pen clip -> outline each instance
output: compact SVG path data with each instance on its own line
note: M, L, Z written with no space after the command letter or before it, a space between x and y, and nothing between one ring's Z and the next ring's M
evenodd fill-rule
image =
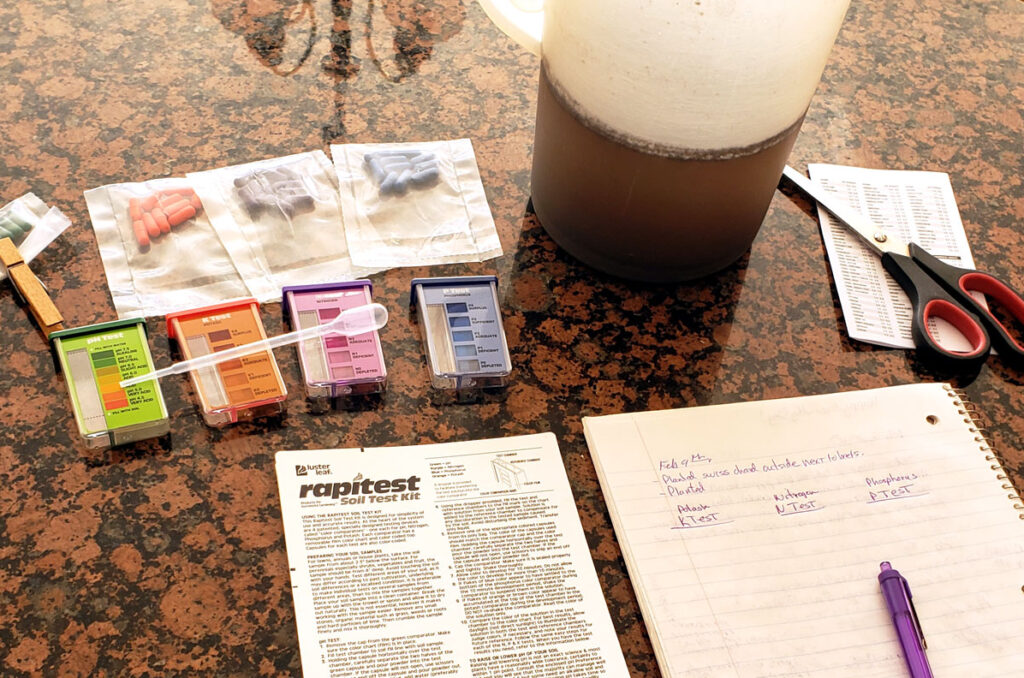
M927 644L919 618L915 606L913 602L909 584L906 579L900 576L900 579L917 634L923 649L927 649Z

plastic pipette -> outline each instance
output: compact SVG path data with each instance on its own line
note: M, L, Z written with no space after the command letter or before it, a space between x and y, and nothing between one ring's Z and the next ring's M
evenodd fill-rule
M282 346L326 335L352 336L380 329L387 323L388 313L385 307L375 302L345 310L329 322L242 345L175 363L168 367L120 381L120 387L123 388L170 375L184 373L189 371L213 366L222 362Z

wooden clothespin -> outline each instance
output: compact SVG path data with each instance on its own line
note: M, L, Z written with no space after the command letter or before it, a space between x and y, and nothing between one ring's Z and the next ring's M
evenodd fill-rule
M0 264L6 272L17 292L27 304L42 331L47 338L54 331L63 329L63 317L50 298L42 284L25 262L16 246L10 238L0 238Z

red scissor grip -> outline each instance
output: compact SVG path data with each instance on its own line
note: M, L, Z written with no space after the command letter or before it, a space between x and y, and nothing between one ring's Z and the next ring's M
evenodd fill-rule
M979 272L971 272L961 276L959 280L959 288L968 294L974 291L981 292L1007 311L1019 322L1024 324L1024 301L1017 292L1001 281L988 274ZM991 321L1003 328L1004 340L1014 345L1019 351L1024 351L1024 347L1011 335L1003 323L993 313L987 313ZM979 307L979 311L985 310Z
M923 310L924 328L933 344L945 352L961 357L972 357L988 350L987 336L982 326L968 313L961 308L943 299L934 299L929 301ZM968 351L955 351L943 348L932 334L927 322L932 317L947 321L957 329L968 341L972 348Z
M911 335L922 356L945 369L953 369L965 373L980 369L988 354L991 346L989 334L986 327L966 309L932 277L934 272L947 266L911 243L910 250L921 256L923 260L916 260L907 255L890 252L883 253L881 260L884 268L897 282L909 298L913 312L911 327ZM948 322L966 338L971 347L969 351L957 351L946 349L936 340L928 326L930 318L940 318ZM956 282L951 280L957 296L965 296L956 286ZM960 269L953 269L957 276L964 272Z

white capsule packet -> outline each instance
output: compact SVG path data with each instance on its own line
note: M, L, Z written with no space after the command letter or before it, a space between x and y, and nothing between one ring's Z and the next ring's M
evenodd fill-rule
M190 196L194 192L187 179L178 177L156 179L140 182L112 184L89 190L84 194L116 312L119 318L160 316L234 298L252 296L212 226L205 209L197 209ZM180 205L183 199L196 211L194 215L154 235L147 235L144 225L138 233L136 222L142 222L131 211L140 209L151 217L158 211L162 221L173 208Z
M199 195L215 229L235 265L255 297L261 301L280 300L282 286L352 279L364 276L372 271L353 266L343 228L336 179L330 162L323 151L313 151L188 174L188 178Z
M331 145L331 152L338 179L345 233L354 264L372 269L480 261L502 255L501 245L482 184L471 141L467 139L423 142Z
M0 207L0 237L11 237L25 262L29 263L70 226L71 220L56 207L50 207L33 193L29 192ZM0 266L0 281L5 280L7 276ZM7 229L6 225L14 225L17 232Z

